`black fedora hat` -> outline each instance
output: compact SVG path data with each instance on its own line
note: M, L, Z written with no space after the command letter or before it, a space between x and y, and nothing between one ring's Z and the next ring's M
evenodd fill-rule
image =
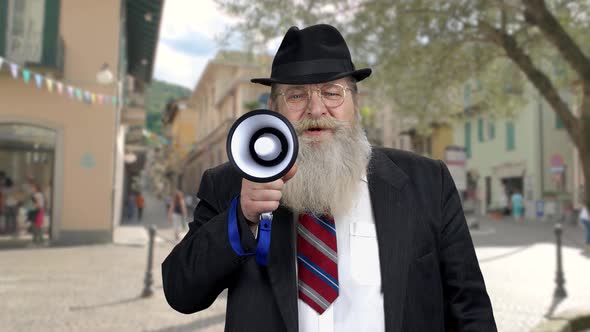
M271 78L255 78L250 81L269 86L274 83L291 84L310 84L328 82L347 76L351 76L360 81L368 77L371 73L371 69L367 68L356 70L347 45L343 37L335 27L325 24L318 24L302 29L293 26L287 31L275 56L272 65Z

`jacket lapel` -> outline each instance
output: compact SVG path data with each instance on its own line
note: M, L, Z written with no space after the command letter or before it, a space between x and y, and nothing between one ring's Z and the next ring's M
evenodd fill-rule
M270 249L268 261L268 272L275 299L280 311L288 331L298 331L297 302L297 291L295 257L295 226L292 213L287 208L280 206L273 214L273 218Z
M390 159L383 152L374 149L369 167L368 178L369 188L376 227L379 252L382 288L384 299L385 325L387 331L401 331L401 326L406 289L412 231L411 231L414 208L409 188L407 175Z

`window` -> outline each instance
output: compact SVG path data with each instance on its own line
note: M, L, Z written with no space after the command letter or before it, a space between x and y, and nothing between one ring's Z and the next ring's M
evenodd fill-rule
M515 149L515 130L514 123L510 121L509 121L507 122L506 123L506 137L507 139L506 144L507 142L506 148L509 152Z
M493 140L495 137L495 127L494 123L489 123L488 126L488 136L490 140Z
M464 135L465 143L464 141L466 156L467 158L471 158L471 123L466 121L464 129L465 130Z
M477 124L478 122L478 134L479 142L484 142L484 120L481 118L479 118Z
M43 41L43 36L45 0L8 0L8 10L6 30L6 41L5 48L6 58L21 65L27 62L32 62L37 63L41 62Z

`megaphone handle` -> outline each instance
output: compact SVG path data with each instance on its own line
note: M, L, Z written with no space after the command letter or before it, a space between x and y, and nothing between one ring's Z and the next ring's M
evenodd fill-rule
M267 261L268 253L270 248L271 230L273 216L273 212L265 212L260 215L258 242L256 250L256 263L263 266L267 266L268 262Z

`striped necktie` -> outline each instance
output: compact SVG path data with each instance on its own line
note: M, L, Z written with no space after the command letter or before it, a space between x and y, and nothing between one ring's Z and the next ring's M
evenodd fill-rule
M330 217L318 217L312 214L307 213L299 215L299 220L297 228L297 257L299 298L306 303L321 315L338 297L339 288L338 284L337 247L337 240L334 220Z

